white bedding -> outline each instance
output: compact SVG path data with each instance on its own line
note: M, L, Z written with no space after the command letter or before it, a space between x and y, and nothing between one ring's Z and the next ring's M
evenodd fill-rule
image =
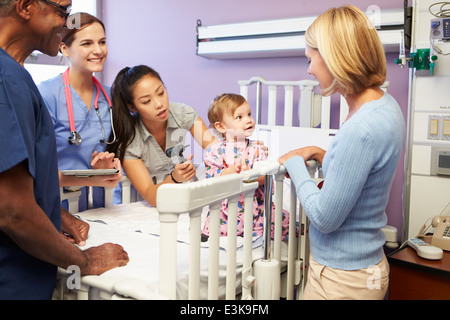
M127 282L138 281L142 287L156 293L158 292L159 259L159 222L157 209L144 202L118 205L107 209L103 208L86 211L76 214L82 219L88 222L91 227L85 248L87 248L109 242L121 244L128 253L130 260L127 266L113 269L97 277L85 277L85 281L100 283L105 287L110 287L112 292L115 285L120 282ZM181 214L178 225L177 272L178 276L177 283L177 299L188 299L189 241L189 218L187 214ZM209 253L208 242L204 242L201 250L200 299L207 299L208 270L208 261ZM226 237L220 237L219 297L225 297L226 267L226 255L227 241ZM237 287L239 291L243 260L243 243L242 238L238 238L236 259L238 280ZM263 257L262 245L263 241L262 237L256 237L253 241L253 259L257 260ZM283 258L287 247L283 242ZM141 291L131 298L142 296ZM202 217L206 217L206 209Z

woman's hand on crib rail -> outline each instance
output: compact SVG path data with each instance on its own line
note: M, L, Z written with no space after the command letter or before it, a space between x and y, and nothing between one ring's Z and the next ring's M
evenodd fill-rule
M282 166L288 160L294 157L298 156L302 157L306 161L305 162L309 160L317 160L321 165L326 152L326 151L318 147L312 146L308 147L306 147L294 150L291 151L284 155L279 158L279 162Z

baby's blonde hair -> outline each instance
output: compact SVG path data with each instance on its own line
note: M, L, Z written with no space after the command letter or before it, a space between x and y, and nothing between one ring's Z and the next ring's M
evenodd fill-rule
M223 118L225 114L234 115L235 110L242 105L246 101L244 97L240 95L231 93L227 93L219 96L214 99L208 111L208 118L212 127L217 122L222 122Z
M320 15L308 29L305 35L305 39L308 46L319 51L334 78L332 86L324 91L324 95L334 94L338 88L344 96L357 94L368 88L380 86L386 81L386 59L384 49L379 37L377 31L368 18L361 10L351 5L333 8Z

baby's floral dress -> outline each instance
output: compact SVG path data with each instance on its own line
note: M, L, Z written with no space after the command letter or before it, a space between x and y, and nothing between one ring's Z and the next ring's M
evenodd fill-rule
M258 161L267 160L266 153L260 149L260 145L251 140L247 139L245 141L239 142L231 142L223 141L215 144L207 150L204 160L206 172L206 178L213 178L221 175L222 171L228 167L240 162L243 157L249 168L252 168L254 163ZM253 236L258 236L263 235L264 229L264 186L259 186L255 191L253 199ZM220 212L220 236L227 236L228 206L228 200L224 200L221 205ZM243 236L244 230L244 195L240 194L238 202L238 209L237 236ZM283 210L282 225L282 239L286 240L288 236L289 213ZM204 225L203 234L209 236L210 215L208 214ZM275 212L275 207L273 204L272 227L272 238L273 236L273 224Z

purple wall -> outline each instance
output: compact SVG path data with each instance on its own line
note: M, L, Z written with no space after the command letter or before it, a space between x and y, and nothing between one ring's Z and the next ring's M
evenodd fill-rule
M104 1L102 17L107 29L109 56L105 67L104 78L105 83L111 84L119 70L126 66L141 64L149 65L159 72L168 89L171 101L185 103L194 107L207 124L207 109L212 99L218 94L225 92L239 92L237 80L249 79L253 76L260 76L270 80L289 80L312 79L307 73L307 63L305 57L260 59L220 60L209 60L196 55L196 23L199 18L205 26L219 24L309 16L316 16L330 7L351 3L365 11L370 5L377 5L382 9L403 8L403 1L399 0L360 0L341 1L337 0L310 1L302 0L248 0L244 1L238 0L219 1L215 0L195 0L191 1L179 0L162 1L128 0L125 7L118 1ZM388 79L391 83L389 91L397 100L402 108L406 119L408 100L408 84L409 74L407 69L403 70L393 63L396 54L388 54ZM403 162L402 158L395 179L387 211L390 225L397 227L401 236L402 222Z

